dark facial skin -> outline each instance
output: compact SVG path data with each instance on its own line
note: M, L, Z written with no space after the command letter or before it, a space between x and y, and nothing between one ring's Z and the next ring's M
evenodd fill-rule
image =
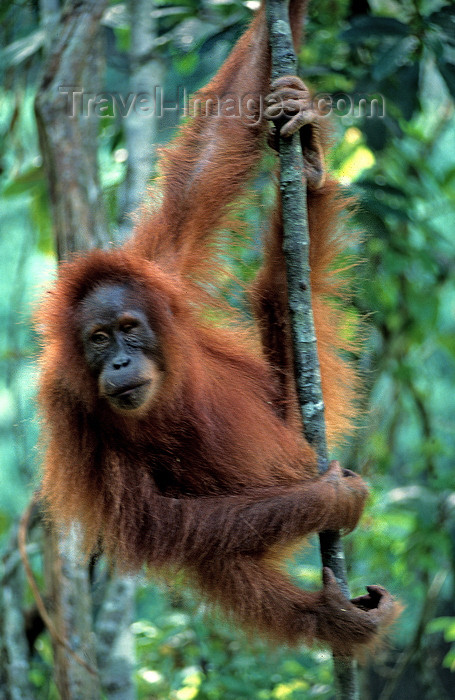
M80 325L85 357L91 373L97 378L100 395L104 397L116 412L136 412L143 413L148 407L160 388L163 377L163 368L157 338L133 290L125 284L106 283L100 285L87 294L81 303Z

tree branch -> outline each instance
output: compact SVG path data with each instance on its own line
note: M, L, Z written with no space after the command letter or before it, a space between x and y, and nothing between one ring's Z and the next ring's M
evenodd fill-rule
M290 138L280 137L280 186L282 202L284 236L283 249L287 269L288 303L293 344L294 368L298 399L303 421L305 438L315 448L318 459L318 471L323 474L328 468L328 459L323 400L311 299L308 219L303 161L299 135L295 134ZM288 12L289 0L267 0L267 17L272 55L272 81L283 75L294 75L297 69L297 62L293 47ZM320 533L320 546L323 565L331 568L342 591L349 597L344 554L340 536L335 532ZM358 696L355 662L351 659L334 657L334 665L339 698L343 700L355 700Z

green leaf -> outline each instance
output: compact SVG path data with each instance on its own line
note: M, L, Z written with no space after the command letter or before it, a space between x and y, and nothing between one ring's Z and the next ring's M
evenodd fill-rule
M369 199L361 204L370 211L377 214L382 219L388 215L395 217L402 221L409 221L409 215L407 209L408 208L396 207L376 199Z
M447 641L455 641L455 617L440 617L434 619L429 622L427 626L427 630L429 633L440 632L444 632L444 636Z
M443 187L447 186L452 184L452 183L455 179L455 166L449 169L444 175L441 183Z
M196 68L198 64L198 56L197 52L192 52L187 54L181 54L177 57L174 58L174 64L176 69L179 73L184 75L192 73Z
M365 135L368 147L374 152L380 151L385 148L389 136L388 125L391 120L387 117L383 119L364 119L362 128Z
M401 67L391 78L387 96L390 99L399 107L402 114L406 120L410 120L419 106L418 93L420 69L420 64L416 61L415 63Z
M190 10L188 7L180 6L170 7L157 8L152 10L151 14L154 19L159 19L166 18L172 16L181 17L189 14Z
M455 671L455 648L451 648L444 658L443 662L443 666L449 668L452 672Z
M43 29L39 29L28 35L28 36L13 42L3 50L0 54L1 61L4 67L8 67L18 65L27 59L42 47L45 37L45 32Z
M440 72L448 88L451 95L455 98L455 64L445 60L442 57L437 59L437 64Z
M455 44L455 5L449 5L436 12L432 13L427 19L427 23L436 24L444 33L445 37L449 43Z
M53 230L52 221L50 216L47 192L46 188L43 186L35 189L31 198L30 207L30 213L32 221L38 233L37 242L37 246L38 250L47 255L54 253L55 249L55 244L53 236Z
M352 43L362 43L366 40L372 37L395 36L408 36L410 31L408 26L396 19L387 17L378 17L360 16L353 19L350 28L342 33L342 38Z
M355 188L363 190L366 192L375 194L378 193L395 196L403 199L407 199L407 195L402 189L392 185L386 183L384 184L379 184L373 181L369 180L363 180L355 182Z
M41 166L37 167L33 167L19 175L5 186L2 194L6 197L10 197L27 192L31 189L44 182L43 170Z
M395 43L390 47L380 53L372 70L372 77L376 80L381 80L387 77L396 70L396 68L403 65L411 53L415 48L417 44L416 38L412 36L406 36Z
M114 32L118 49L121 52L126 52L129 50L131 42L131 31L129 27L121 26L114 26Z

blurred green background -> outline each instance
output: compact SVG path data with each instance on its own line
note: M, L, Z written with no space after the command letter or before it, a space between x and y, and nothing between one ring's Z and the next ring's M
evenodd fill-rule
M360 471L371 483L373 495L359 528L345 540L352 593L359 594L365 583L382 582L406 607L388 645L361 670L362 700L421 697L430 700L455 698L455 120L455 4L433 0L319 0L311 3L300 73L316 92L354 98L359 94L381 96L386 115L363 116L336 103L332 120L334 143L330 166L359 200L353 224L366 235L353 251L361 264L351 271L353 294L350 312L365 319L365 342L361 353L355 358L366 387L357 434L336 451L344 464ZM0 223L0 554L10 540L12 528L28 501L39 474L38 430L34 399L36 384L36 340L30 321L32 306L53 276L56 264L47 192L32 103L43 62L43 2L1 0L0 5ZM183 588L172 589L139 579L133 628L136 650L137 697L160 700L293 700L334 697L330 655L324 651L271 649L211 615ZM167 95L175 96L180 85L190 93L205 83L225 58L258 3L222 0L149 2L154 20L153 58ZM101 178L112 229L124 224L121 195L128 164L124 119L107 115L98 120ZM128 53L131 48L129 3L112 3L102 22L106 61L105 91L129 93ZM30 652L30 676L37 699L58 697L51 678L52 658L49 636L40 633ZM259 240L273 189L263 173L254 185L255 197L245 214L255 241ZM290 567L303 586L317 587L321 578L316 542ZM235 272L248 281L259 264L258 246L242 249ZM171 109L153 125L157 143L171 139L178 116ZM40 579L40 557L32 562ZM150 146L150 164L156 154Z

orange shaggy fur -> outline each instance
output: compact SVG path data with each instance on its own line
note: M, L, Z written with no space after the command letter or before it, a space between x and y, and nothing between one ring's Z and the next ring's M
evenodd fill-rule
M251 293L263 347L254 328L216 327L204 321L204 295L194 280L204 280L214 265L216 236L262 154L266 127L263 120L253 127L239 119L216 115L215 109L190 121L162 157L162 200L158 211L143 214L131 241L117 251L93 251L61 266L57 282L39 311L39 326L44 328L40 398L47 444L42 492L54 520L64 525L76 519L84 527L86 548L93 549L101 537L106 551L132 570L141 566L183 568L208 598L232 613L244 625L285 643L319 640L344 653L374 639L380 627L393 617L393 605L355 604L345 600L327 576L323 591L311 593L298 589L280 569L281 554L307 534L327 529L349 531L357 525L368 492L359 476L343 474L335 464L324 477L317 477L313 452L302 436L294 395L279 212L274 218L263 265ZM105 281L132 285L146 308L148 321L158 335L165 365L162 386L145 416L115 414L100 395L85 362L77 322L80 303L88 292ZM340 248L336 221L342 205L334 182L309 195L313 303L329 432L334 438L346 429L352 416L353 374L337 355L342 343L337 316L326 299L338 293L338 279L330 269ZM198 94L203 102L212 95L243 94L267 95L269 88L269 53L264 13L262 9L211 83ZM291 15L296 43L306 2L293 1Z

